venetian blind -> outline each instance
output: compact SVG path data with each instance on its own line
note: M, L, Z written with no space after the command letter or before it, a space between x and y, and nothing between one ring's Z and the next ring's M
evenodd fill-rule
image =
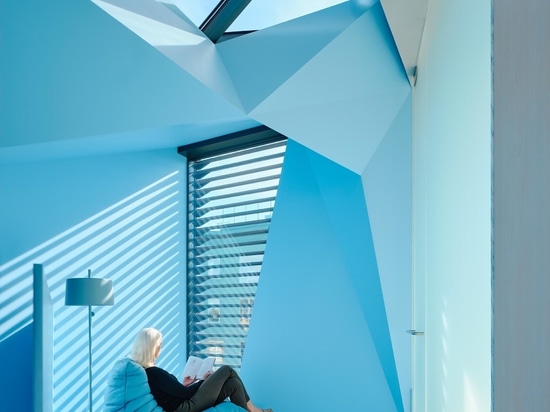
M188 226L188 354L202 357L212 356L216 358L216 365L230 365L239 371L254 304L254 300L260 274L269 227L273 211L286 144L286 139L198 159L188 159L189 183Z

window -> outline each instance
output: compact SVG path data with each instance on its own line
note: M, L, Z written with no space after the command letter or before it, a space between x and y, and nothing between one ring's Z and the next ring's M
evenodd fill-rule
M216 366L227 364L239 370L249 327L253 313L254 298L260 275L265 247L275 201L286 144L284 137L269 130L270 139L251 146L249 141L244 148L232 148L210 155L201 149L197 158L188 153L189 188L188 193L188 309L188 354L198 356L216 356Z

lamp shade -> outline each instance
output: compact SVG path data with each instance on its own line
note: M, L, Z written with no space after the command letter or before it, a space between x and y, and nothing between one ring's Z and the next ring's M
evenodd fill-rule
M74 306L103 306L114 305L114 298L112 281L108 279L94 278L72 278L66 280L66 284L65 305Z

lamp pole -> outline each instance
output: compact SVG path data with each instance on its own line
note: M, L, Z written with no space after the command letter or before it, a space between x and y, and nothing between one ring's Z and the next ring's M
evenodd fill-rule
M92 318L93 314L91 305L88 305L88 325L89 357L89 369L88 367L89 373L89 412L92 412L92 332L91 334L92 326ZM88 269L88 278L91 279L91 269Z
M88 269L88 277L66 279L66 284L65 305L72 306L88 306L88 388L89 392L88 396L89 404L88 411L92 412L93 407L92 382L93 375L92 370L92 318L95 314L92 310L92 306L109 306L114 305L114 296L113 292L112 281L108 279L92 278L91 273L91 269Z

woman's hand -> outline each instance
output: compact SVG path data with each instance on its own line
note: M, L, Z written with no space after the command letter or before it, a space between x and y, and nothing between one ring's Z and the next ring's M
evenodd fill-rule
M192 384L195 380L193 377L189 376L185 376L183 379L183 384L184 386L188 386Z
M213 372L212 371L208 371L204 374L203 379L205 380L213 374Z

